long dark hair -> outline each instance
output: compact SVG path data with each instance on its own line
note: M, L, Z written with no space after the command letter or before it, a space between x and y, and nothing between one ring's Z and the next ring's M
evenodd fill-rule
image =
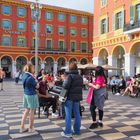
M95 78L97 78L99 76L103 76L105 79L106 84L107 83L107 79L104 72L104 68L100 66L97 66L95 69Z

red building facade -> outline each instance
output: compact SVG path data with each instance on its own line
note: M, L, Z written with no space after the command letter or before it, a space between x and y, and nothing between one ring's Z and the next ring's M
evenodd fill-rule
M69 9L51 6L43 5L41 12L41 17L39 21L38 30L38 44L39 48L38 49L39 69L44 68L49 72L57 73L59 69L67 64L71 61L76 61L79 63L84 64L92 61L92 48L91 41L92 43L93 20L93 16L91 13ZM0 64L6 72L8 77L12 76L13 72L18 68L22 70L23 66L27 63L30 62L34 64L35 62L34 51L35 53L35 22L32 17L32 13L30 7L31 3L18 0L0 0L0 12L1 10L0 19L1 23L0 30L0 38L1 42L0 47Z

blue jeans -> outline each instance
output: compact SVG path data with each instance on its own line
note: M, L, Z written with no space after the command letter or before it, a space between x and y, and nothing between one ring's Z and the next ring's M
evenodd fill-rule
M74 133L76 134L80 134L81 121L80 110L80 103L81 102L77 101L66 100L65 105L64 103L65 113L65 119L66 127L64 132L66 133L64 134L72 134L71 126L72 124L72 109L74 113L74 127L73 125Z

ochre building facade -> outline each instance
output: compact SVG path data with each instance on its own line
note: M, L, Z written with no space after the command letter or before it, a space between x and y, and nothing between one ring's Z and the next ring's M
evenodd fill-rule
M136 74L140 73L140 0L94 0L94 23L93 30L94 28L93 39L93 63L97 65L102 65L107 64L116 67L120 68L122 69L117 71L113 71L109 74L116 75L134 76Z

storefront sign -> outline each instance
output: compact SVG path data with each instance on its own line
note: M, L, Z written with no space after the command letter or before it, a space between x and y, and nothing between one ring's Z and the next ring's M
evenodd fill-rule
M5 30L4 32L9 34L13 34L20 35L23 33L18 31Z

